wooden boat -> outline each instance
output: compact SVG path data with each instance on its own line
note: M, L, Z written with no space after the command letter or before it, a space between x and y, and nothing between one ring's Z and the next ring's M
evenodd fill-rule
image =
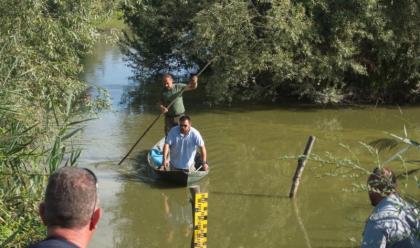
M205 171L199 170L187 172L185 171L177 171L173 170L169 171L163 171L159 170L162 160L163 149L164 141L164 137L158 142L156 143L148 153L147 156L148 163L152 170L162 179L166 181L185 186L190 185L197 182L203 178L207 175L209 171ZM196 156L196 163L198 164L201 159L200 156Z

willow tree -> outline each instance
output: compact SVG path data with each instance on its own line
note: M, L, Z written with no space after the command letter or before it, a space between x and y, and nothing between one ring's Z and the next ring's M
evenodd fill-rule
M85 93L89 86L78 78L82 68L80 60L92 47L97 35L95 24L109 6L100 0L71 1L67 0L2 0L0 4L1 21L0 26L0 169L0 247L26 247L28 242L44 235L37 213L37 209L47 176L64 160L65 155L69 155L69 163L74 164L78 153L68 154L63 141L72 134L67 132L74 114L96 106L95 102L89 100Z
M253 100L266 99L277 101L285 97L291 97L321 102L340 102L345 100L372 101L398 101L413 100L417 96L419 80L419 6L415 0L398 1L356 0L336 1L330 0L314 1L260 1L256 0L204 1L137 1L133 0L123 3L124 19L133 32L126 36L125 42L126 52L133 66L138 69L138 77L148 76L169 67L180 67L184 69L205 64L209 60L213 61L211 68L207 73L207 93L215 101Z

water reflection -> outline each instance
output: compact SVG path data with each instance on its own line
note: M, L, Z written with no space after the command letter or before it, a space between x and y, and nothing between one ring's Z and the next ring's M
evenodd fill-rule
M116 233L118 237L114 245L117 247L165 247L169 246L182 247L189 247L191 240L192 212L189 194L186 188L178 188L162 190L157 188L155 189L147 187L144 184L131 182L126 185L120 193L118 201L120 205L111 213L115 216L122 217L124 221L120 221Z
M167 227L167 244L172 244L174 239L174 235L181 236L188 238L192 234L193 226L192 213L191 204L188 200L188 196L186 200L184 195L179 196L175 193L170 191L166 191L161 193L163 200L164 210L164 214L166 221Z
M299 208L296 199L292 199L293 203L294 210L296 217L297 221L302 232L302 236L304 237L307 248L311 248L312 247L311 244L310 239L307 232L304 224L299 212Z
M104 43L98 43L93 54L85 58L83 62L85 66L83 76L84 80L94 85L98 85L108 90L111 98L112 108L115 112L121 109L121 97L128 88L135 87L133 86L137 83L131 79L132 72L124 60L117 46L114 47Z
M287 198L271 197L251 197L238 194L234 195L222 194L213 194L210 191L211 196L209 199L209 247L286 247L288 243L292 240L295 247L300 247L301 243L299 239L294 240L295 236L295 230L293 222L295 222L291 215L292 206Z

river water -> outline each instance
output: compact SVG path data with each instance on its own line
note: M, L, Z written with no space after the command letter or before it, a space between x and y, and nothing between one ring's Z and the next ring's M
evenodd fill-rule
M410 138L420 141L420 107L414 107L374 107L356 106L344 108L323 108L296 106L266 106L252 105L224 108L201 107L191 102L185 102L193 124L202 134L206 143L211 171L207 179L200 183L202 190L209 193L208 246L212 248L303 247L358 247L366 218L372 210L366 192L361 189L367 179L355 170L309 160L304 171L296 199L291 201L288 196L297 161L289 156L301 155L309 135L317 136L312 153L325 159L330 154L336 158L357 161L361 167L371 170L378 161L385 161L394 152L371 154L363 144L379 138L390 137L386 132L404 135L404 124ZM116 165L158 114L157 109L149 108L132 109L120 104L124 90L136 83L130 79L132 72L126 65L117 47L99 43L94 53L85 60L86 69L83 78L89 82L108 89L112 98L113 110L101 113L98 119L90 122L86 125L80 142L83 149L80 165L93 169L99 178L100 203L103 209L103 216L90 247L190 247L192 219L188 188L175 188L160 182L146 169L146 152L163 136L163 120L159 121L143 139L129 157L121 166ZM419 172L414 172L406 179L400 176L400 187L406 196L419 200L420 193L414 177L420 177ZM419 166L399 161L387 165L399 173L415 169ZM403 155L406 160L415 160L420 154L413 149Z

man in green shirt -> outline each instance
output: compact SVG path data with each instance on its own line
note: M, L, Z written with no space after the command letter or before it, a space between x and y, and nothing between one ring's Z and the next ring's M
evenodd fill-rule
M197 88L198 80L197 76L192 77L189 84L179 84L181 83L174 84L172 76L169 74L164 74L162 78L163 85L163 89L160 102L159 104L161 112L165 114L165 128L164 126L165 136L166 136L170 129L174 126L178 125L179 118L185 114L185 109L181 92L185 87L185 91L193 90ZM168 108L166 107L175 99L173 105Z

